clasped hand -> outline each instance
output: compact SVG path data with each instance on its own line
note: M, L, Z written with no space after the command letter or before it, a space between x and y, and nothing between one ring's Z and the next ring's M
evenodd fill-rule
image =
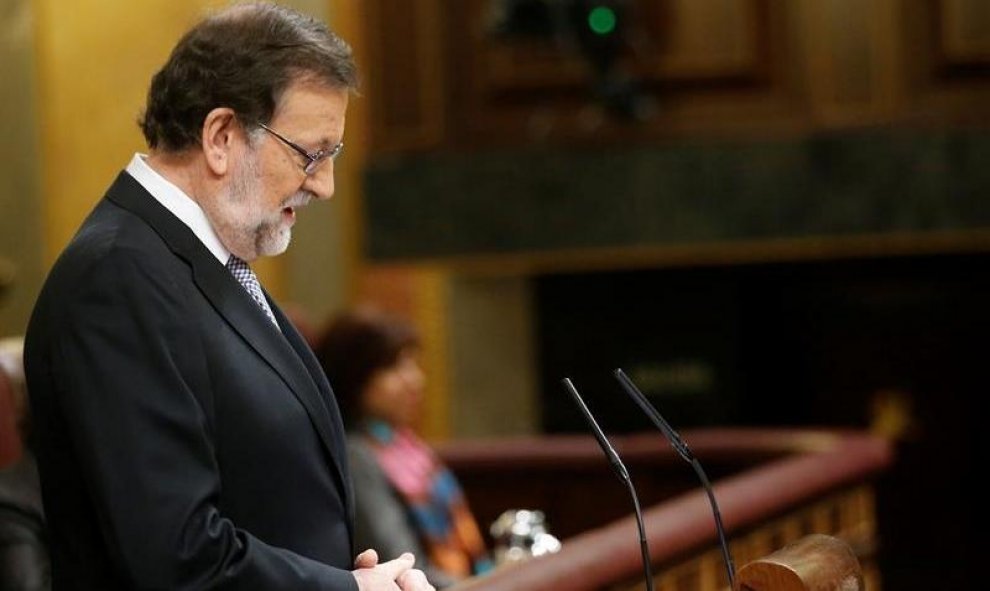
M408 552L393 560L379 564L376 550L369 549L359 554L355 560L355 568L352 572L358 584L359 591L436 591L434 587L429 583L421 570L413 568L415 561L414 555Z

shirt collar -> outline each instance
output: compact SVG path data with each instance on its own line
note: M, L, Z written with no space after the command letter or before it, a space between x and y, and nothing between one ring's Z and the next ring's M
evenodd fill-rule
M202 208L178 187L163 177L146 162L147 155L136 153L125 170L160 203L192 230L197 237L224 266L230 257L230 251L223 245Z

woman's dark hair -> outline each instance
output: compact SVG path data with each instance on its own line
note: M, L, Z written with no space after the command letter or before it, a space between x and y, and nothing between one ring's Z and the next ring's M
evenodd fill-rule
M317 20L284 7L261 3L237 4L202 21L183 36L160 71L153 77L148 93L146 109L140 124L148 145L166 151L179 151L198 144L205 116L214 108L229 107L247 124L270 121L281 95L292 82L307 78L336 89L351 91L357 88L357 73L350 46Z
M348 428L356 426L362 417L361 395L375 372L389 367L396 363L401 353L420 344L419 335L412 325L399 318L373 308L360 308L336 316L330 323L316 344L315 353L329 380L341 410L343 421Z

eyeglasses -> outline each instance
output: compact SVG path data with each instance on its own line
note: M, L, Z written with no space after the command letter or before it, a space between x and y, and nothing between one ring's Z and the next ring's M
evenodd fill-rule
M260 127L271 134L298 153L308 160L303 169L304 173L308 176L313 174L317 169L321 163L327 159L334 160L339 156L343 148L343 141L329 148L325 148L312 153L308 152L303 148L262 123L257 123Z

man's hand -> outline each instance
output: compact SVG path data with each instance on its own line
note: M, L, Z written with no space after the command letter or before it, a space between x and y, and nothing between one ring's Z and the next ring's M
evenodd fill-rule
M355 568L352 572L357 582L360 591L437 591L428 582L422 571L412 568L416 558L410 553L405 553L398 558L378 565L378 555L374 550L370 549L359 554L355 560Z
M367 568L371 568L377 565L379 559L377 553L374 549L367 549L358 555L355 560L355 568L360 569Z

